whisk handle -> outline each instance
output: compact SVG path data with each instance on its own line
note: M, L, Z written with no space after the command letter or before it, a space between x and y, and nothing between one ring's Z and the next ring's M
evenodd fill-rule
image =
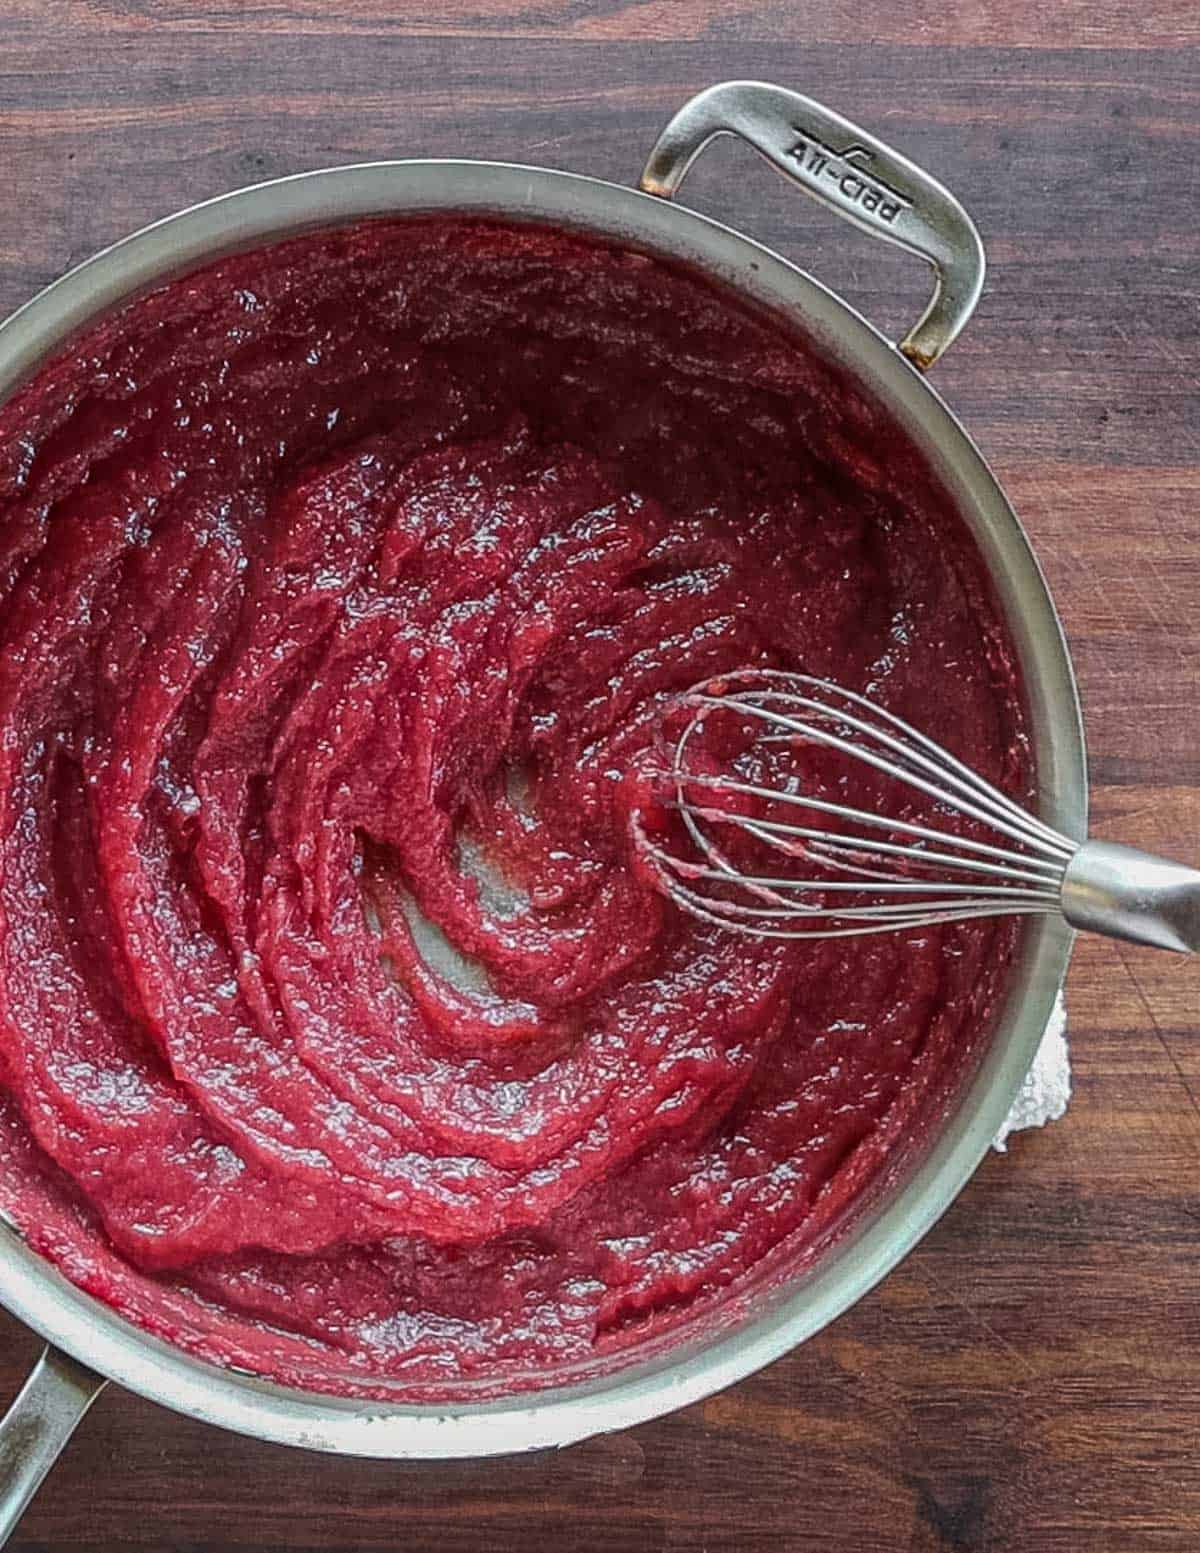
M1061 886L1061 908L1065 918L1073 927L1141 944L1187 953L1200 949L1200 871L1124 845L1102 841L1087 841L1079 847L1066 869Z

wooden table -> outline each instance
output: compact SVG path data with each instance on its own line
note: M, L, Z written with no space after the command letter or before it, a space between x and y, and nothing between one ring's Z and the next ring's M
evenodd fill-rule
M0 25L0 313L112 239L182 205L267 176L362 158L461 154L530 161L631 181L660 124L691 91L724 77L767 77L808 91L881 133L959 192L986 234L992 273L977 318L937 372L937 384L977 436L1033 535L1072 640L1089 725L1096 831L1200 860L1200 237L1200 15L1193 0L850 4L741 0L468 0L440 5L360 0L5 0ZM1069 984L1076 1095L1067 1120L989 1160L940 1226L884 1285L825 1334L758 1377L677 1416L552 1457L418 1471L291 1452L220 1434L114 1390L101 1400L25 1520L13 1547L35 1550L387 1549L754 1553L759 1550L1195 1553L1200 1531L1200 965L1097 942L1080 945ZM723 142L694 173L686 197L803 262L894 332L913 318L926 282L916 263L858 237L799 198L745 150ZM14 1392L39 1345L5 1317L0 1396Z

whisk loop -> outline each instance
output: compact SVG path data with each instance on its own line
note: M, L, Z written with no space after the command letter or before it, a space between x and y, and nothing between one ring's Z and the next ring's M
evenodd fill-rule
M705 680L680 697L675 709L687 718L669 753L668 782L694 856L682 857L649 834L641 815L634 819L635 842L667 897L696 917L750 937L778 939L842 937L995 916L1062 914L1075 926L1178 950L1193 950L1200 941L1200 873L1113 843L1071 841L1040 820L920 731L865 696L812 676L767 669L747 669ZM739 770L700 770L694 760L711 720L720 715L761 727L741 755L770 756L773 746L834 752L929 800L919 819L908 819L801 790L794 770L778 787L746 779ZM770 873L757 865L776 854L796 869ZM738 861L753 842L754 872ZM924 822L929 807L946 825ZM955 815L966 829L949 828Z

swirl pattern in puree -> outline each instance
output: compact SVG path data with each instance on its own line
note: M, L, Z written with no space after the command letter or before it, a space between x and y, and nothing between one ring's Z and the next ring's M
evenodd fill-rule
M990 777L1020 791L1030 778L1014 659L971 542L911 446L799 339L666 264L564 234L473 221L367 223L230 258L132 302L42 369L0 412L0 1192L7 1214L76 1281L142 1324L206 1355L298 1383L355 1393L397 1382L450 1393L465 1380L532 1386L719 1311L756 1267L793 1265L828 1232L953 1080L997 993L1012 930L987 923L834 944L751 944L677 914L638 871L628 832L662 698L707 674L754 662L827 674L920 722Z

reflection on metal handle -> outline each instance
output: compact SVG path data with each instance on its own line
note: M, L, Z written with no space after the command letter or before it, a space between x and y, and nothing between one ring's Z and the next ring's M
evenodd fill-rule
M951 344L971 316L982 289L985 265L980 235L962 206L941 184L863 130L809 98L774 85L749 80L717 84L689 100L662 132L640 178L642 190L668 199L675 194L694 159L714 137L725 133L740 136L809 193L865 231L898 245L926 260L935 272L934 294L922 317L900 344L901 351L922 371L930 367Z
M47 1346L0 1425L0 1548L7 1542L26 1507L76 1427L107 1381L52 1346Z
M1200 951L1200 871L1117 843L1089 840L1079 847L1066 869L1061 888L1062 913L1073 927L1141 944L1183 952Z

